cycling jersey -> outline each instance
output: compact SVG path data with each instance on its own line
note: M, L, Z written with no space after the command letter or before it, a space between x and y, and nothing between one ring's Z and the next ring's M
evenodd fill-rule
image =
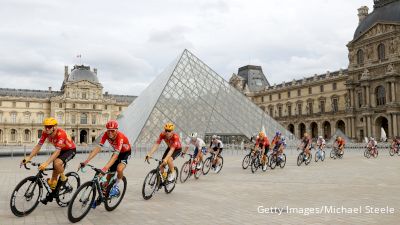
M165 132L162 132L156 142L157 144L161 144L161 141L164 140L164 141L168 146L168 148L175 148L175 150L183 148L181 146L181 144L180 139L178 134L174 133L172 134L171 138L167 139L166 134Z
M58 128L52 132L55 132L55 136L49 135L44 131L43 130L42 135L38 143L39 145L43 145L46 139L48 139L48 141L54 145L57 150L65 151L68 150L74 150L76 149L76 145L75 144L68 134L62 129L61 128Z
M302 141L304 146L302 147L307 148L305 147L311 143L311 139L307 138L303 138Z
M195 146L196 148L201 149L204 147L205 147L205 143L201 138L197 138L194 142L189 136L186 140L186 145L189 146L191 144Z
M115 152L122 153L131 151L131 147L128 139L123 133L117 130L117 132L116 136L114 140L109 138L107 132L104 133L99 144L101 146L103 146L106 140L108 141L113 148Z
M326 141L323 139L318 139L317 142L317 146L319 146L326 145Z
M268 138L269 137L264 136L266 137L261 138L263 139L257 138L256 141L256 146L263 147L269 146L270 144Z
M271 144L274 145L278 142L278 138L280 137L276 136L275 136L272 141Z
M337 146L341 146L345 144L345 143L344 139L339 140L341 141L337 141L335 142L339 145Z
M213 141L211 141L210 146L210 148L215 149L221 149L223 148L223 144L221 140L216 139Z

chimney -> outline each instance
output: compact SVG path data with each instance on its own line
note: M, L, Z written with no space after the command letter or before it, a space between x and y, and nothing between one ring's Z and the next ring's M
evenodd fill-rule
M48 89L51 93L52 91L52 87L48 87Z
M358 11L359 23L361 23L362 19L363 21L365 17L369 15L368 14L369 8L367 6L363 6L359 8Z
M95 74L97 75L97 68L95 68L93 69Z
M65 66L64 75L64 80L66 81L68 78L68 66Z

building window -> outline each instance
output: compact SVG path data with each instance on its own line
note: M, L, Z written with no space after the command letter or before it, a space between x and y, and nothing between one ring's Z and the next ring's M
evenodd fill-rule
M59 103L59 108L62 108L62 103Z
M0 142L3 142L3 132L0 128Z
M320 92L324 92L324 85L320 85Z
M278 93L278 99L281 99L281 93Z
M325 101L320 101L320 109L321 113L325 113Z
M109 118L108 114L103 114L103 124L106 124L108 122Z
M288 112L288 116L291 116L291 105L288 105L287 108Z
M87 99L87 95L86 92L82 92L82 99Z
M358 98L358 107L360 108L361 107L363 102L362 99L362 92L358 92L357 94Z
M337 84L335 83L332 84L332 89L335 90L337 89Z
M298 89L297 91L297 95L300 96L301 96L301 89Z
M37 120L38 123L42 123L44 119L44 114L43 113L39 113L38 116L38 122Z
M74 124L76 123L76 115L74 114L72 115L71 116L71 123Z
M0 106L2 106L2 101L0 101Z
M30 142L31 136L30 134L32 133L27 129L25 129L24 134L24 141L26 142Z
M282 108L280 105L278 108L278 113L279 117L282 117Z
M15 142L16 140L17 133L15 129L11 129L11 141Z
M269 114L272 118L273 116L273 108L271 108L273 107L269 108Z
M87 114L86 113L82 113L81 115L80 124L87 124Z
M39 129L38 132L37 136L39 140L41 137L43 132L44 131Z
M332 100L332 111L334 112L338 112L338 100L339 99L335 98L333 99Z
M269 95L269 100L272 101L272 95Z
M122 107L120 105L119 110L120 111L122 111Z
M58 123L62 123L63 119L63 114L58 114L57 117Z
M290 95L290 91L288 91L287 96L288 94L288 98L292 97Z
M361 49L357 51L357 64L363 64L364 62L364 54L362 50Z
M16 112L12 112L11 115L11 121L12 123L16 123L17 112L16 114Z
M26 108L29 108L30 107L30 103L28 102L26 102Z
M380 60L384 60L385 58L385 45L381 43L381 44L378 45L378 59Z
M264 96L262 96L261 101L264 102Z
M72 105L72 109L73 107L75 110L76 106L74 102Z
M29 123L30 118L30 114L28 113L26 113L25 116L25 123Z
M308 114L311 115L313 114L313 104L314 103L310 102L308 104Z
M92 124L96 124L96 116L94 113L92 116Z
M106 106L105 104L105 110L109 109L108 108L107 104Z
M298 110L298 115L302 115L302 105L300 102L297 106Z
M94 103L93 105L93 109L96 109L96 105Z
M16 106L16 102L13 102L12 105L13 108L17 107Z
M378 86L376 89L376 94L377 104L378 106L385 105L386 101L385 96L385 90L383 86Z
M311 94L312 94L312 87L309 87L308 89L308 93Z
M1 111L0 114L0 122L2 122L3 113Z

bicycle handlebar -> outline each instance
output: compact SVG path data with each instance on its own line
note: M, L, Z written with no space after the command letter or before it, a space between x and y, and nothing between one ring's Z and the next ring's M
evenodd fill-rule
M99 173L103 175L110 174L113 172L104 172L100 169L99 169L92 165L88 164L87 164L82 167L82 163L81 165L81 168L80 168L83 173L82 168L83 168L87 166L88 166L92 169L97 173Z
M152 159L158 162L163 162L161 160L151 157L146 157L145 159L145 163L146 161L149 165L150 164L149 159Z

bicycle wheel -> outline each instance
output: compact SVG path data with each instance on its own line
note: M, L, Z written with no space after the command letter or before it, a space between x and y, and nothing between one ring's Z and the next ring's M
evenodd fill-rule
M222 170L223 164L223 157L221 156L217 156L219 159L216 165L216 171L214 172L218 173Z
M251 163L251 169L252 173L256 173L255 172L258 168L258 162L257 161L259 160L258 157L257 157L253 158L253 159Z
M318 150L315 154L315 162L317 162L319 158L318 155Z
M303 153L300 153L298 156L297 161L297 165L300 166L302 164L303 160Z
M201 161L197 163L196 166L194 177L197 179L201 176L202 172L203 162ZM200 166L197 165L200 164Z
M325 157L325 151L322 151L321 154L321 161L324 161Z
M312 158L312 154L310 154L312 153L308 154L308 157L306 161L305 160L305 165L307 165L311 162Z
M334 158L335 154L335 150L332 149L330 152L330 158Z
M210 169L212 165L212 161L211 163L212 156L211 156L207 158L204 163L202 171L203 173L203 175L207 175L210 170Z
M108 186L107 189L106 196L108 196L106 201L105 202L105 209L108 211L113 211L121 202L125 194L127 186L127 180L125 176L123 176L122 181L121 183L121 181L118 183L119 193L116 194L118 195L112 196L110 198L110 192L114 185L116 181L117 180L113 180ZM122 193L121 191L122 189Z
M180 173L180 182L183 183L189 178L191 171L191 160L189 160L185 162L182 166Z
M394 148L390 148L389 151L390 156L394 156L395 152Z
M338 158L342 159L344 155L344 151L343 149L342 153L338 153Z
M243 159L242 163L242 167L243 169L247 169L251 161L250 159L250 155L246 155Z
M42 185L39 181L36 176L31 176L24 179L17 185L12 193L10 201L10 206L11 210L15 216L21 217L25 216L29 214L38 206L40 198L42 194L42 189L43 189Z
M263 172L265 172L267 169L269 165L269 157L267 156L266 155L264 163L260 165Z
M159 177L157 169L154 169L150 171L145 178L142 188L142 197L146 200L150 199L153 195L156 190L158 185L160 181L159 182L160 177Z
M164 185L164 189L167 194L171 193L174 190L175 186L178 176L178 170L176 166L175 165L175 169L174 171L175 175L174 176L174 180L172 181L168 181L168 178L165 182Z
M365 149L364 153L364 157L368 157L367 156L368 149Z
M79 188L80 184L80 178L78 174L74 172L70 172L64 175L68 178L67 181L59 186L56 195L56 201L59 206L64 207L68 206L69 203L72 197L74 192ZM62 182L59 178L58 182Z
M280 162L280 167L283 168L285 167L286 161L286 157L285 153L283 153L281 158L282 158Z
M277 163L277 156L273 156L272 158L271 156L271 160L270 165L271 169L274 169L276 167Z
M378 150L377 148L374 152L373 156L375 157L373 158L377 158L378 156Z
M88 181L79 187L72 197L69 205L68 206L68 218L70 222L75 223L81 220L87 215L91 208L91 204L94 202L96 194L96 189L94 184L93 181Z

